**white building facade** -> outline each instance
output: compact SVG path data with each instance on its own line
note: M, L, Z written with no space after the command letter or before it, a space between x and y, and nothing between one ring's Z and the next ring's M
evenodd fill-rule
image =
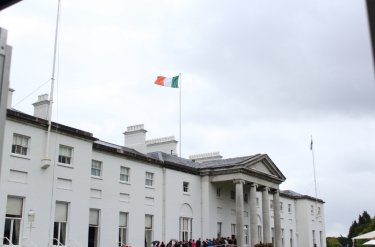
M125 132L125 146L115 145L98 140L91 133L53 122L49 144L46 149L46 141L48 122L44 119L43 106L44 97L40 97L33 116L8 108L4 129L4 139L0 172L0 245L49 246L83 246L96 247L129 245L134 246L150 246L154 240L167 242L171 239L183 240L227 237L235 239L238 246L252 246L260 242L273 242L276 247L299 247L310 246L325 247L324 204L323 200L288 191L280 191L279 186L286 179L267 154L260 154L224 159L217 153L193 156L189 159L176 157L176 141L170 137L146 141L146 131L143 125L129 126ZM46 153L51 163L45 165Z

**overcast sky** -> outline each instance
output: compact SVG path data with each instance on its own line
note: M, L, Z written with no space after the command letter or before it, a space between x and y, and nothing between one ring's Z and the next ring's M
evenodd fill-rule
M311 135L313 136L319 197L325 201L326 227L327 236L347 236L350 224L366 209L371 216L375 215L373 191L375 185L375 85L365 0L318 0L312 1L290 0L277 1L163 0L62 0L53 120L90 132L102 140L123 145L123 136L126 126L143 123L148 131L147 139L173 135L179 138L179 90L153 85L157 75L172 76L182 73L182 157L193 154L218 151L226 158L262 153L267 153L287 178L280 189L290 189L302 194L315 196L312 154L309 148ZM0 26L8 30L8 42L13 48L11 71L11 87L16 90L13 99L13 107L30 114L34 113L32 105L40 94L49 93L57 3L50 0L23 1L0 12Z

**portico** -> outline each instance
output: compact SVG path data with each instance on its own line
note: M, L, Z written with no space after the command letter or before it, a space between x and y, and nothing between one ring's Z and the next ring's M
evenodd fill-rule
M264 242L272 242L271 225L273 223L274 229L274 243L275 247L281 247L281 230L280 209L279 186L285 180L284 176L268 156L269 155L256 155L244 158L238 162L238 160L233 160L234 163L226 164L226 166L216 166L206 171L209 175L211 183L218 184L233 181L235 189L235 204L236 226L236 232L237 246L242 247L248 245L253 246L261 241ZM245 209L244 204L244 194L249 194L249 199L248 206L250 219L244 216ZM250 226L250 240L248 244L244 243L245 232L248 225ZM271 223L270 206L270 196L272 196L273 204L273 221ZM261 199L257 203L257 191L261 191ZM259 216L257 208L261 201L261 213ZM258 218L262 218L260 228L258 228ZM261 233L258 229L262 229Z

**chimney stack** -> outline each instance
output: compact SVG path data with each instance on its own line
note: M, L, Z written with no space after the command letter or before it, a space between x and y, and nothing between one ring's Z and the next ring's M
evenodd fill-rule
M13 93L15 90L11 88L9 88L8 91L7 107L9 109L13 108L12 107L12 103Z
M49 106L50 102L48 98L48 94L38 95L38 101L34 103L33 102L34 110L34 116L40 118L48 120L48 116Z
M223 158L220 154L220 152L209 152L211 153L206 153L191 155L190 154L189 159L193 160L193 161L201 163L206 161L219 160Z
M176 141L174 136L168 136L170 137L165 137L149 140L146 141L147 152L154 152L159 151L164 152L168 154L175 155L177 156L177 144L178 142Z
M144 125L143 124L139 124L139 125L128 126L126 131L123 133L125 137L125 147L128 147L137 150L137 151L145 154L147 152L146 147L146 135L147 131L144 129Z

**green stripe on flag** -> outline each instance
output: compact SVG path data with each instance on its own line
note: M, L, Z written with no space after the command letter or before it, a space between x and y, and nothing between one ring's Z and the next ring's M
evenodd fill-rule
M171 87L174 88L178 88L178 84L179 76L176 76L172 78L172 80Z

